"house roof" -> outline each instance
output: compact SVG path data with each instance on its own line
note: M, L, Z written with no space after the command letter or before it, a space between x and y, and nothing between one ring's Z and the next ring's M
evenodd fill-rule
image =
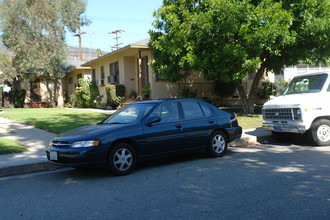
M152 48L149 37L146 39L142 40L128 45L124 47L106 54L102 56L95 59L89 61L81 65L81 66L85 67L90 65L95 62L106 57L116 54L121 52L132 48L143 49L150 49Z

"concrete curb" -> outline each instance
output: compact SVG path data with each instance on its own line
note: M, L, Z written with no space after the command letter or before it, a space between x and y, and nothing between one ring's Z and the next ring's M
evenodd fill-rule
M8 167L0 168L0 177L3 177L16 175L30 173L34 172L47 171L59 169L63 167L52 164L49 162L42 162L38 163L34 163L22 165L12 166Z

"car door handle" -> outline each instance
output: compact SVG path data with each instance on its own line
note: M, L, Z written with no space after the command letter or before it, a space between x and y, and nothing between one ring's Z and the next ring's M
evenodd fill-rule
M209 120L208 122L211 124L215 123L214 122L214 120Z
M183 130L182 125L175 125L175 127L181 130Z

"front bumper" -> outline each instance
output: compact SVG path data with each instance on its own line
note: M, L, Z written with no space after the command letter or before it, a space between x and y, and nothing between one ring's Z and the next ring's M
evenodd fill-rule
M265 122L267 123L263 123L263 126L262 124L263 129L270 131L279 132L300 133L301 134L306 132L307 131L306 126L297 124L279 124L269 123Z
M54 164L63 166L74 167L92 167L97 166L97 167L106 165L107 160L108 148L102 147L79 148L65 148L47 147L46 150L46 155L49 161ZM50 153L51 151L56 154L57 154L57 158L54 160L50 158Z

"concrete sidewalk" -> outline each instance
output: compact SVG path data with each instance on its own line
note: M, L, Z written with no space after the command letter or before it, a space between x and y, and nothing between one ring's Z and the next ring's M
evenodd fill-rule
M19 142L29 149L28 152L4 155L0 155L0 177L27 173L41 171L51 170L60 168L61 167L49 163L45 153L45 148L49 143L51 139L55 136L55 134L18 122L0 116L0 137L14 140ZM256 129L244 130L241 139L229 143L229 146L239 146L254 145L270 137L271 133L260 128Z

